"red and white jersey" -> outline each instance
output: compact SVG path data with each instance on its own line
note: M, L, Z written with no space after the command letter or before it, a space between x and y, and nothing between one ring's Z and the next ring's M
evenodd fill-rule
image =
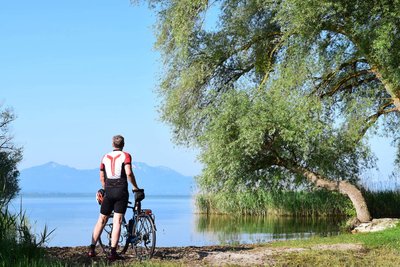
M100 170L105 172L105 177L108 179L114 179L127 178L125 171L125 165L131 164L131 156L129 153L121 151L122 150L115 150L103 156L100 166Z

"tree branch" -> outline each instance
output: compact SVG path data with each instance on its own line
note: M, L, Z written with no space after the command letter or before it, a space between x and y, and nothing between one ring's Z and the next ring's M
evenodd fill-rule
M396 107L388 109L385 109L388 107L393 105L393 101L389 101L381 106L376 113L370 116L366 119L366 123L363 128L362 127L359 131L359 136L360 136L359 140L363 139L362 138L370 127L375 124L375 123L379 118L381 116L389 113L398 111Z
M325 77L319 79L322 79L322 82L313 90L312 94L314 94L322 88L327 86L340 71L347 67L352 66L357 63L368 63L366 59L362 58L358 59L353 59L349 61L343 63L338 67L332 71L325 75Z
M323 98L326 96L332 96L341 89L342 86L347 82L352 79L360 76L366 74L371 73L371 70L367 69L366 70L362 70L347 76L338 82L336 84L332 89L327 92L320 94L319 98Z

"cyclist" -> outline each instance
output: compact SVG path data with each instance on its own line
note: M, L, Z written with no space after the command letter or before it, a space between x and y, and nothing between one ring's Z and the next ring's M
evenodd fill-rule
M124 137L120 135L117 135L113 137L112 147L113 145L113 151L105 155L102 159L100 166L100 179L102 187L105 191L105 195L101 204L100 213L98 220L94 228L90 248L88 254L89 257L93 257L96 255L95 251L95 247L101 233L110 215L114 210L112 235L111 240L111 252L108 256L109 260L116 260L120 256L116 253L116 249L120 234L122 220L127 208L129 195L128 190L128 180L133 186L133 190L139 190L132 168L131 156L129 153L122 151L124 146Z

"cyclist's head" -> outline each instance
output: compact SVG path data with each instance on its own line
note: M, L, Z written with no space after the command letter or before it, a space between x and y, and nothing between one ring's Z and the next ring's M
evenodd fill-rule
M124 137L120 135L117 135L113 137L113 145L114 147L119 149L123 149L124 145Z

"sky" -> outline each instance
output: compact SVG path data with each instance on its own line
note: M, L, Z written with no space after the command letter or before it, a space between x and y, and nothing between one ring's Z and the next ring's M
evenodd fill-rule
M154 48L154 26L156 19L154 12L144 4L132 5L129 0L62 0L56 1L44 0L30 1L26 0L14 1L0 0L0 106L13 108L18 117L11 127L15 143L24 147L24 158L19 167L22 169L52 161L80 169L98 168L101 157L111 149L111 137L116 134L122 134L126 139L125 150L131 153L134 161L144 162L153 166L167 166L186 175L198 175L201 171L201 165L197 160L198 150L175 146L171 140L171 128L159 120L158 110L161 101L156 92L163 68L159 53ZM374 138L371 142L373 150L378 158L379 171L371 171L368 179L381 181L387 179L393 168L394 149L388 140L381 138ZM210 13L212 18L217 18L215 10ZM213 19L208 19L212 23L205 26L213 28Z
M167 166L186 175L198 175L201 170L201 165L197 160L198 150L173 145L170 127L160 121L158 111L160 103L156 90L163 68L159 54L154 48L155 37L154 33L155 13L144 4L132 5L129 0L66 0L10 1L0 0L0 105L4 107L12 107L17 117L11 128L15 143L24 147L24 158L18 167L22 169L52 161L80 169L97 168L102 156L111 150L111 140L113 135L122 134L126 140L125 150L131 153L134 161L144 162L153 166Z

